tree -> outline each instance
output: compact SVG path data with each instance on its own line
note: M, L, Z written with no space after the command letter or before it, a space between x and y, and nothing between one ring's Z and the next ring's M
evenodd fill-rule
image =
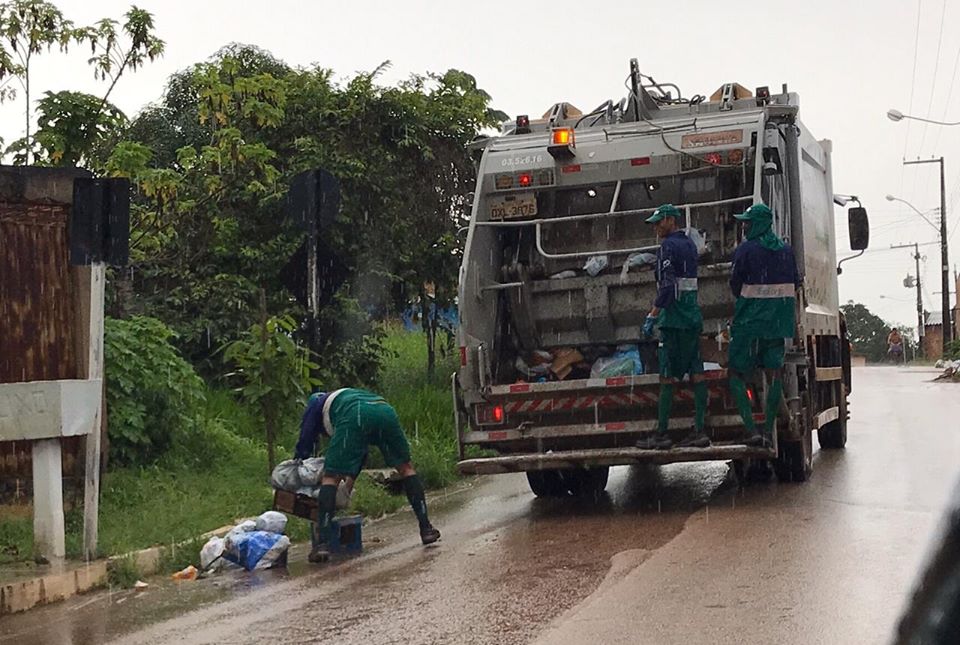
M47 91L37 105L38 118L32 153L36 161L47 165L69 167L101 167L108 143L117 137L127 123L127 118L117 107L93 95L71 91L51 92ZM23 155L29 149L25 147L15 158L15 162L24 164L28 161Z
M871 362L881 362L887 359L887 337L894 325L885 321L861 304L851 301L840 307L841 311L845 316L849 340L852 344L854 353L864 356ZM904 339L906 352L911 346L915 351L915 343L912 328L898 327Z
M25 94L25 136L16 146L23 149L24 163L30 162L32 144L31 135L31 64L35 55L56 45L64 53L71 42L80 42L85 36L85 30L75 28L74 24L65 18L57 6L42 0L13 0L0 5L0 82L7 94L0 94L0 99L13 96L5 85L12 79L18 79Z
M125 15L125 21L120 29L116 20L106 18L99 21L92 27L84 30L84 38L90 42L94 55L87 61L94 66L95 77L103 81L110 80L110 85L101 100L100 109L106 108L110 96L125 70L135 71L147 61L152 61L162 55L166 44L154 34L153 15L133 5Z
M153 34L153 15L134 6L126 14L122 27L113 19L102 19L91 27L76 27L73 22L65 18L56 6L43 0L12 0L0 5L0 102L15 97L15 92L7 85L14 79L18 80L24 92L25 135L11 144L5 152L15 154L15 163L29 164L39 153L42 161L59 165L70 165L63 160L65 152L58 144L71 147L69 156L84 159L103 138L105 131L115 127L119 111L109 103L109 98L125 70L136 70L147 61L155 60L164 51L164 42ZM32 136L31 65L34 56L57 45L61 52L66 52L71 44L87 43L94 54L88 61L97 79L110 82L105 94L97 99L90 99L89 95L71 92L47 93L40 106L41 114L56 112L58 117L40 124L47 142ZM78 137L72 129L79 123L88 124L83 135ZM69 114L75 108L76 115Z
M297 344L292 336L297 327L296 323L291 317L265 318L265 295L260 295L265 319L242 334L239 338L225 346L223 353L224 360L237 369L227 377L239 378L241 385L238 390L243 400L259 411L264 425L268 456L268 473L272 472L275 465L275 446L277 425L282 412L290 410L318 382L310 373L319 366L310 361L309 350Z
M113 281L112 307L116 316L151 312L177 330L181 351L198 365L207 364L214 348L235 339L258 320L257 293L265 287L270 315L302 318L304 312L284 286L284 267L304 238L284 220L285 198L291 178L303 170L322 167L339 177L342 206L335 222L320 235L333 256L346 268L347 281L338 292L326 289L321 320L323 383L370 384L378 366L379 338L364 310L386 309L401 285L408 301L428 283L436 285L440 303L453 301L462 242L455 233L465 221L476 170L464 146L502 115L489 109L489 98L469 75L453 70L441 76L415 77L396 86L379 86L376 81L382 67L338 85L323 68L292 69L260 49L232 44L207 61L173 76L162 100L136 117L128 130L129 140L118 144L106 167L111 175L132 177L137 188L132 209L131 256L133 278L123 294L124 279ZM428 330L429 348L435 348L436 327Z

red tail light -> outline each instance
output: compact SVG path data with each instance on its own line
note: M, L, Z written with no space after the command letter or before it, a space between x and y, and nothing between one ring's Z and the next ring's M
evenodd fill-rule
M635 158L631 159L631 166L641 166L650 164L650 157L643 157L641 158Z
M467 346L459 346L460 359L460 363L461 367L465 367L467 364Z
M532 181L533 179L531 174L527 173L523 173L518 176L518 185L521 187L528 187L532 185Z
M477 423L482 426L496 426L504 424L506 420L505 408L501 405L485 405L481 404L476 406L475 411Z
M723 165L723 157L721 153L717 152L713 152L705 155L704 160L708 163L714 165Z
M570 173L580 172L582 167L578 164L574 164L561 167L561 172L565 174Z

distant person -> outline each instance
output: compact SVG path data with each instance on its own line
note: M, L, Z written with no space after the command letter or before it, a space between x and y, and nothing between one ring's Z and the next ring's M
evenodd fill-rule
M398 470L408 500L418 520L421 540L424 545L436 542L441 534L429 521L423 485L411 462L410 447L401 427L395 410L379 395L360 389L347 388L334 391L313 394L309 399L302 419L300 436L295 449L295 456L302 460L314 454L320 434L331 438L325 453L324 471L318 496L319 520L313 531L313 548L308 558L313 564L329 560L329 547L338 486L341 480L354 480L361 471L369 446L374 445L378 447L387 465Z
M665 204L656 209L647 222L655 225L658 237L662 242L657 254L656 277L658 290L654 305L645 320L642 331L645 338L652 336L655 326L659 326L660 339L659 346L660 390L658 406L658 427L656 435L640 440L637 445L646 449L668 449L674 446L668 434L668 428L675 386L688 373L694 389L695 410L694 429L677 443L681 447L708 447L711 439L704 433L705 416L708 403L708 393L700 351L700 336L703 320L698 301L698 286L697 282L698 256L696 246L678 226L679 210L671 204Z
M773 213L765 204L756 204L735 217L746 224L745 239L735 251L730 285L736 300L729 352L730 386L733 398L749 435L745 442L749 446L770 446L782 396L782 371L785 355L785 340L794 337L796 332L796 290L799 284L798 272L793 250L772 231ZM758 368L763 369L768 377L768 389L765 404L765 422L762 435L757 432L745 381Z
M902 363L904 359L904 352L903 339L897 327L893 327L887 337L888 351L888 355L894 364Z

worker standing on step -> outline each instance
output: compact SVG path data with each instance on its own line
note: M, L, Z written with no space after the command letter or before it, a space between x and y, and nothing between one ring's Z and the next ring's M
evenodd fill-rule
M377 445L387 465L396 469L400 475L407 498L418 520L421 540L424 545L436 542L440 537L440 532L432 526L428 518L424 487L411 462L410 447L401 427L395 410L380 396L364 390L348 388L328 393L323 392L312 395L308 401L301 426L301 432L295 451L296 457L303 459L313 454L320 434L331 437L325 455L324 470L318 497L319 519L314 532L313 549L309 556L310 562L325 562L329 557L329 547L338 485L343 479L354 478L359 474L370 445Z
M665 204L656 209L646 221L655 225L658 237L662 242L657 254L656 277L658 289L656 300L644 323L643 332L645 337L651 337L655 326L659 326L660 340L659 344L660 392L658 407L658 430L655 436L641 440L637 445L642 448L670 449L674 444L667 433L675 388L685 374L689 374L694 389L695 411L694 429L676 445L683 447L707 447L711 442L703 430L708 401L708 394L700 351L700 335L703 323L702 314L698 304L697 280L698 256L696 246L678 226L679 210L671 204Z
M730 284L736 300L729 352L730 384L732 395L749 435L745 444L770 446L777 416L782 398L782 370L785 354L785 339L794 337L796 329L796 291L799 285L798 272L793 250L772 231L773 213L765 204L756 204L735 217L746 224L745 239L735 251ZM758 368L764 369L768 385L765 407L765 427L762 435L757 432L745 381Z

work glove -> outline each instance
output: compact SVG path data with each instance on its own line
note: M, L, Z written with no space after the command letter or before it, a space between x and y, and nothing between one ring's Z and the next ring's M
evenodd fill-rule
M646 318L642 328L643 337L648 338L652 337L657 319L656 317L648 315Z

